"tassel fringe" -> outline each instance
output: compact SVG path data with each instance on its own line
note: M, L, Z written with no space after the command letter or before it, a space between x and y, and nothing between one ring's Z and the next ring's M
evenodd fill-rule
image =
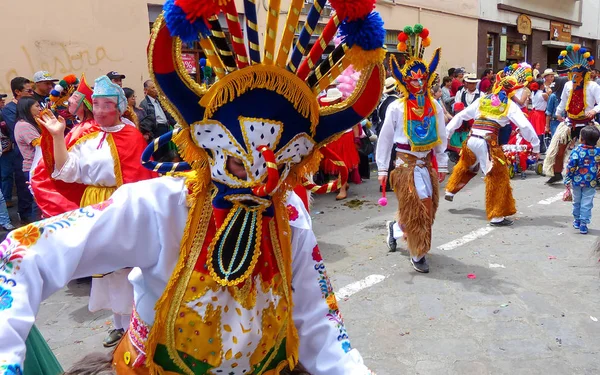
M288 100L301 115L310 120L313 127L319 122L319 107L318 102L315 97L310 88L295 75L281 68L273 66L256 65L248 68L231 73L213 85L212 90L200 100L200 104L206 108L205 117L209 118L223 105L232 101L237 97L253 89L259 88L274 91L283 96Z

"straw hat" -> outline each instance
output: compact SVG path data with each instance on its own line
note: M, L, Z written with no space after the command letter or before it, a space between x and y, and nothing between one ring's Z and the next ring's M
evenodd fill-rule
M326 96L319 99L320 101L324 103L328 103L336 101L340 99L342 99L343 95L341 91L336 88L332 88L327 91L327 92Z
M477 83L480 81L474 73L469 73L465 75L463 79L465 83Z
M395 90L396 90L396 80L392 77L388 77L385 81L383 93L386 94L387 94Z
M549 75L554 75L555 77L559 75L550 68L548 68L544 70L544 71L541 75L542 79L543 78Z

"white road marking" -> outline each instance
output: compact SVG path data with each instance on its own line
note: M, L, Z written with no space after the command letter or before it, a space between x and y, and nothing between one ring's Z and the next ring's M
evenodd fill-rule
M446 251L452 250L474 240L478 238L486 235L494 230L496 228L488 226L489 227L484 227L471 232L458 239L449 242L438 247L438 249Z
M489 263L489 268L506 268L503 264L491 263Z
M548 205L553 203L562 199L563 195L563 192L559 193L553 197L542 200L537 203L543 205Z
M358 292L364 289L372 286L383 281L386 277L382 275L370 275L365 278L359 281L350 284L340 289L336 293L336 297L337 301L345 299Z

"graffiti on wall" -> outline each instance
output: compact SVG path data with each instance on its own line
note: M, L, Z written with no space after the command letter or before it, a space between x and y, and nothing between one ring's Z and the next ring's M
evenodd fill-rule
M122 61L124 58L114 51L109 52L106 47L101 45L94 47L71 42L67 43L44 40L33 42L33 46L23 45L20 46L19 52L12 61L22 61L19 66L10 67L0 70L0 92L5 93L10 93L10 80L16 76L22 76L31 78L35 72L42 70L48 71L53 77L60 78L68 74L80 74L90 67L94 67L107 62L115 62Z

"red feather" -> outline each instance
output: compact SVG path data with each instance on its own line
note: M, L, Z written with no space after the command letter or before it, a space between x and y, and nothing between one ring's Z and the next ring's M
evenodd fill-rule
M179 6L186 14L186 18L191 22L193 22L200 18L208 19L211 16L219 14L220 7L217 1L211 0L175 0L175 5Z
M345 20L352 21L366 17L375 7L375 0L330 0L330 4L335 10L340 20Z

